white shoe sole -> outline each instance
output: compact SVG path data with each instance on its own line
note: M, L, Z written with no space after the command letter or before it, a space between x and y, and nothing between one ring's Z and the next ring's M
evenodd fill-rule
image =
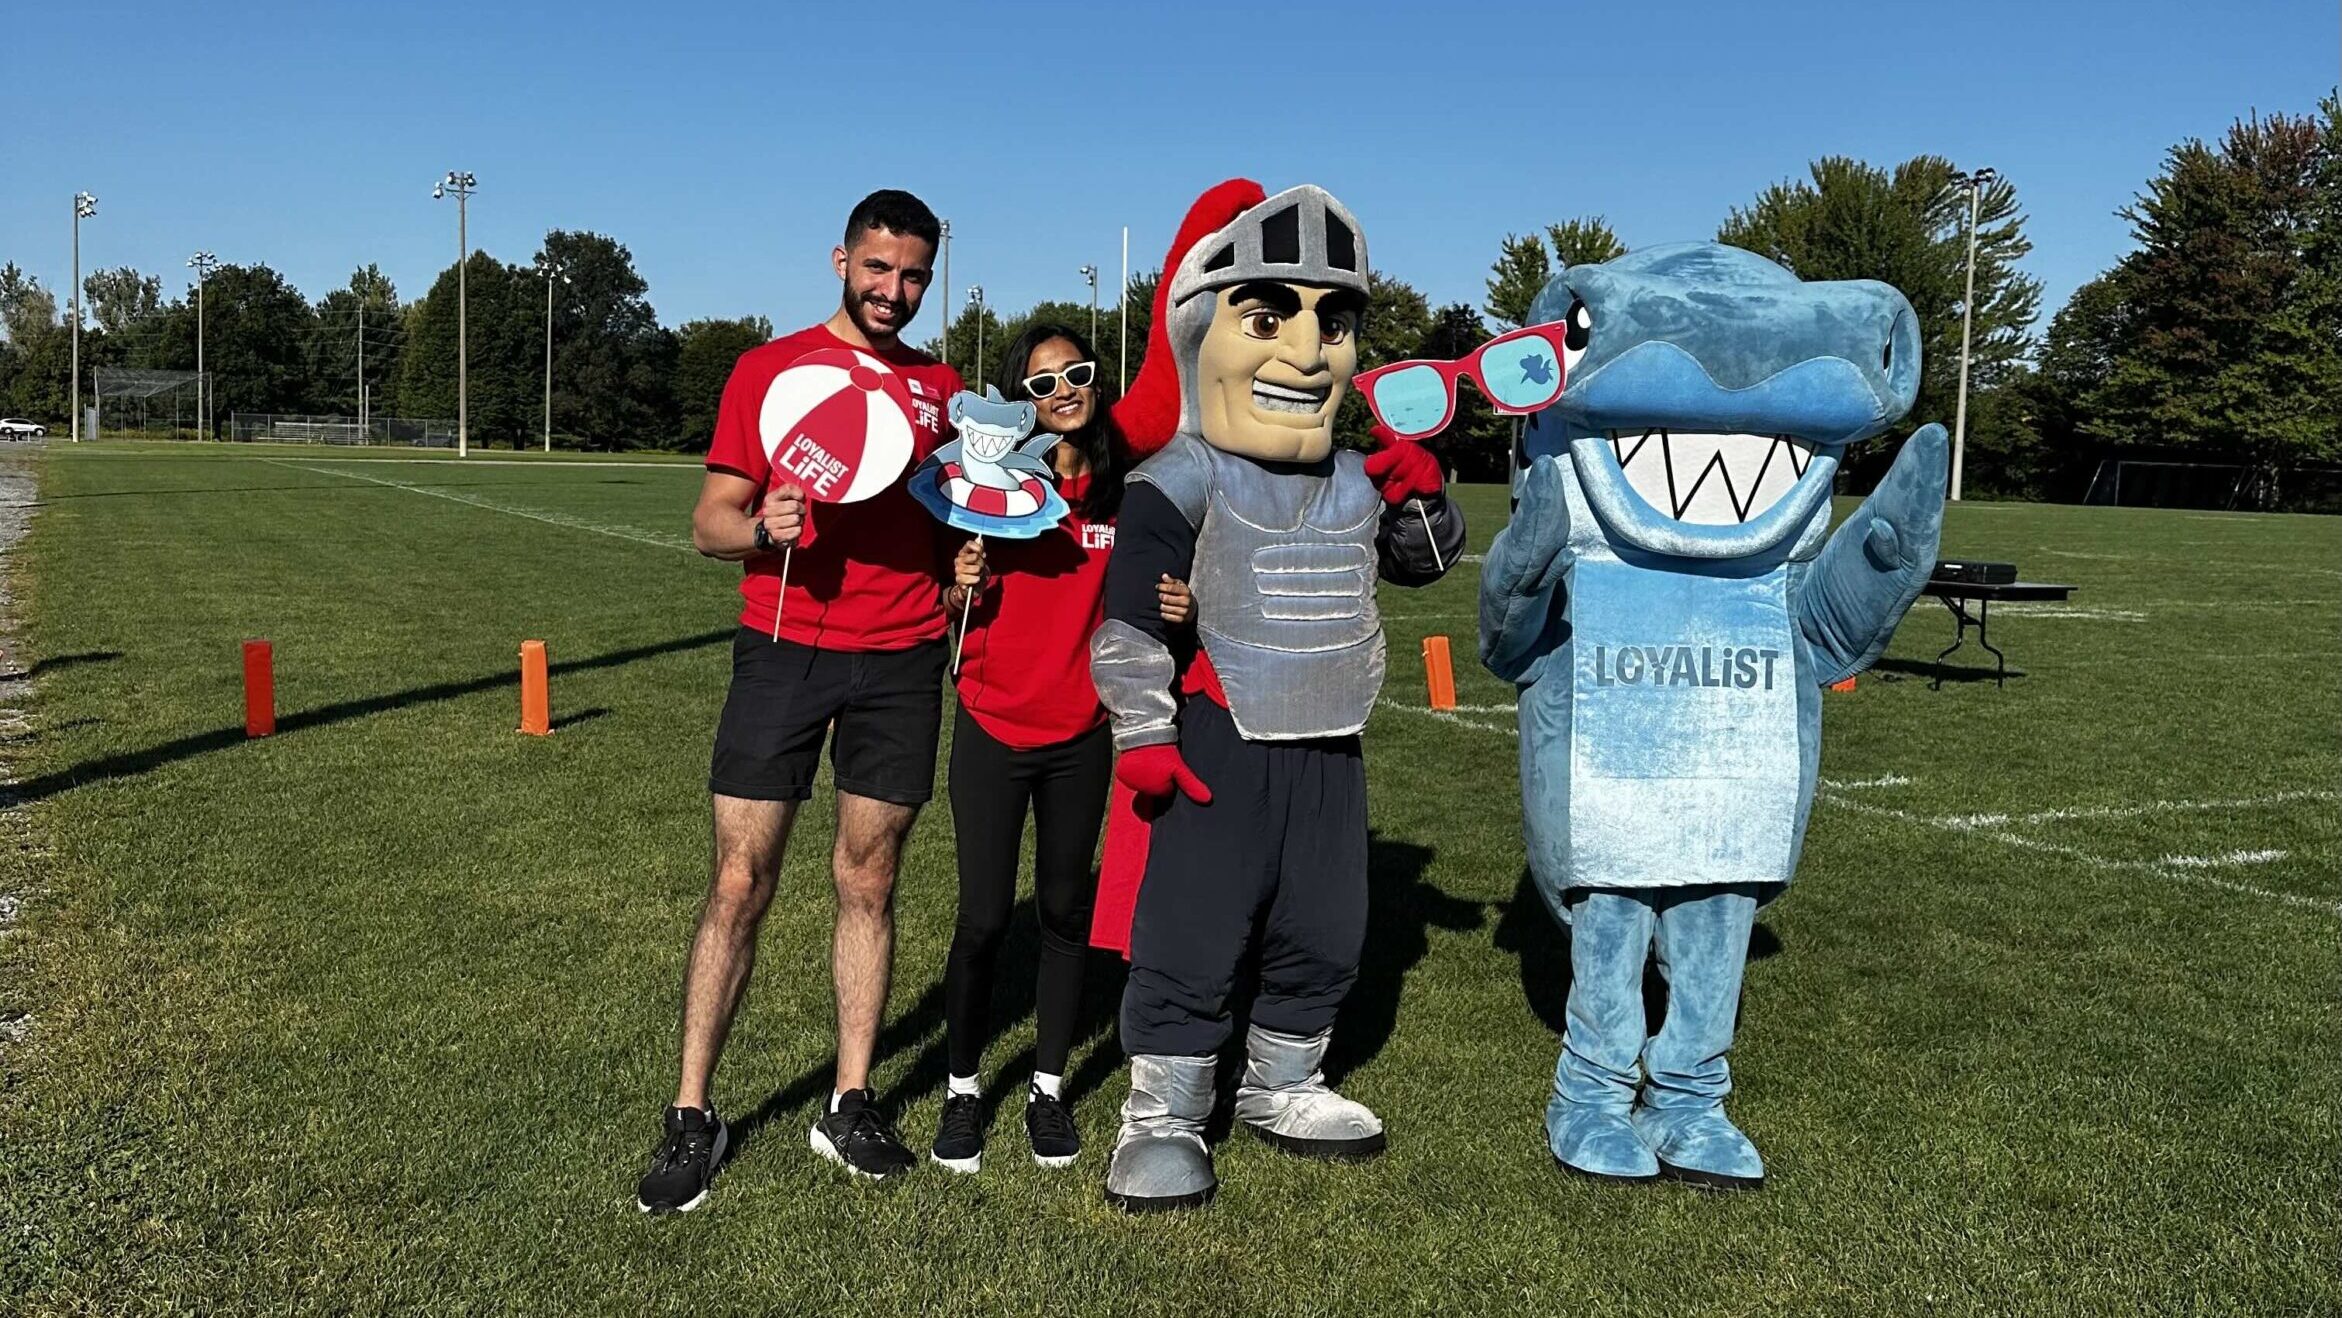
M947 1158L931 1153L931 1160L954 1173L969 1175L979 1173L981 1166L982 1156L980 1152L973 1156L961 1159Z
M699 1194L667 1211L686 1213L692 1211L706 1203L711 1193L713 1176L721 1167L728 1145L728 1125L719 1124L710 1159L710 1186L703 1187ZM637 1203L638 1211L648 1214L658 1211L638 1197Z
M1037 1154L1032 1155L1036 1165L1046 1168L1058 1169L1070 1166L1078 1159L1079 1154L1056 1156L1045 1156Z
M855 1177L877 1181L891 1179L892 1174L868 1172L854 1166L846 1160L824 1133L816 1126L810 1132L810 1146L817 1153L841 1167Z

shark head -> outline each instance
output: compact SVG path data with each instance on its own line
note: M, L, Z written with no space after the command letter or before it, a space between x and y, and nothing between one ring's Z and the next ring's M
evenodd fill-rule
M1875 280L1805 282L1763 256L1720 243L1681 243L1642 249L1606 263L1565 268L1548 283L1529 312L1529 323L1566 323L1566 388L1556 402L1523 423L1515 454L1516 480L1539 455L1571 462L1589 503L1614 537L1650 552L1701 558L1742 557L1786 544L1825 506L1843 447L1887 429L1910 408L1919 385L1920 357L1916 314L1899 291Z
M983 396L965 390L955 393L949 401L949 417L958 434L962 454L981 461L997 463L1029 435L1037 423L1036 408L1029 402L1010 402L1003 398L995 387L988 386Z

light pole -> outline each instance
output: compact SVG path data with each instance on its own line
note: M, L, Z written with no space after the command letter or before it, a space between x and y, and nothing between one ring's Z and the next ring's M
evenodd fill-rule
M1952 175L1951 182L1968 190L1969 216L1961 350L1958 378L1949 496L1953 502L1962 499L1965 427L1970 359L1970 341L1973 313L1979 199L1981 188L1997 179L1997 172L1989 167Z
M80 442L81 410L79 391L79 341L82 316L83 291L81 285L79 254L79 226L82 219L95 217L97 200L94 195L78 191L74 197L73 222L73 271L69 302L72 314L71 421L71 435L74 442Z
M982 390L984 317L984 291L980 285L971 285L968 290L967 303L976 310L976 346L975 373L968 379L977 391Z
M939 220L940 236L940 266L942 307L949 308L949 261L951 230L950 219ZM943 316L941 343L941 360L944 365L949 365L949 315L947 310Z
M1128 383L1127 368L1127 306L1129 283L1129 226L1123 226L1122 233L1121 281L1118 291L1118 330L1120 341L1118 352L1118 370L1119 374L1118 393L1126 392Z
M208 251L199 251L189 258L187 263L198 275L198 364L199 416L207 441L212 435L210 420L210 391L205 361L205 294L208 277L217 267L218 261L215 255Z
M554 294L556 280L567 284L567 278L561 275L558 263L548 254L540 254L536 265L546 280L544 392L544 427L543 450L549 454L551 450L552 361Z
M476 186L476 176L470 172L450 171L433 189L434 200L453 193L459 204L459 336L458 457L468 456L468 369L466 265L469 253L467 223L468 198Z
M1083 264L1077 272L1086 280L1090 293L1091 308L1090 341L1095 346L1098 330L1097 326L1098 318L1097 269L1093 264Z

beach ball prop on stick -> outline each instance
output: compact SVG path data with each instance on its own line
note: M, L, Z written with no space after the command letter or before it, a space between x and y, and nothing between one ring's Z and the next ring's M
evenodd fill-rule
M775 479L793 479L815 503L851 503L867 499L893 484L910 461L914 440L911 398L904 379L879 358L857 350L836 347L808 353L777 374L766 390L759 414L759 437ZM779 598L776 602L773 637L777 640L794 544L784 547Z

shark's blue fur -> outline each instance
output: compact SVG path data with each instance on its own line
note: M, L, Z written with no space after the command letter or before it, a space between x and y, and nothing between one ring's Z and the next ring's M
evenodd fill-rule
M1789 884L1798 861L1816 779L1822 688L1871 664L1934 567L1947 454L1941 426L1925 426L1906 443L1879 489L1831 535L1829 493L1844 445L1885 431L1911 407L1920 371L1917 321L1902 295L1877 281L1805 282L1765 258L1716 243L1647 248L1604 264L1563 269L1539 295L1530 323L1576 320L1584 329L1560 399L1524 424L1515 476L1515 516L1490 548L1482 577L1480 649L1488 668L1519 686L1520 759L1530 870L1555 916L1573 925L1570 1016L1548 1124L1554 1154L1578 1170L1630 1179L1659 1170L1718 1184L1756 1184L1763 1162L1721 1112L1741 969L1754 910ZM1650 506L1628 483L1610 438L1659 430L1795 437L1811 457L1773 506L1735 525L1691 525ZM1670 1019L1656 1034L1645 1029L1639 989L1645 954L1655 946L1670 987Z

